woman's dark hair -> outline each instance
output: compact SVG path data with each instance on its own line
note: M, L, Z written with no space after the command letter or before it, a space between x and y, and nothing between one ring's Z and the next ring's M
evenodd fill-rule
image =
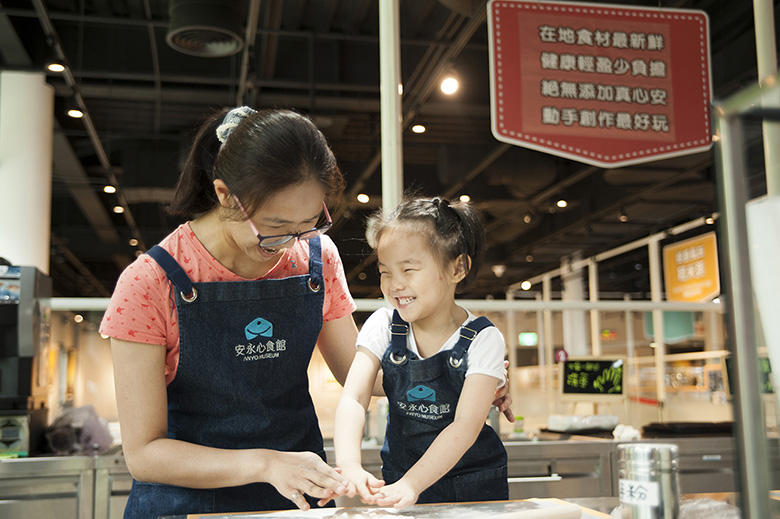
M190 218L205 212L219 204L212 182L218 178L224 181L231 193L238 198L248 214L253 214L270 198L280 191L311 179L317 180L325 189L327 198L338 199L344 188L344 180L335 158L324 136L308 117L290 110L262 110L248 114L231 132L223 145L217 137L217 131L229 109L225 108L214 113L205 119L197 131L180 175L172 201L166 210L171 214Z
M369 219L367 235L370 245L375 249L384 231L402 226L412 226L412 230L424 235L440 265L444 266L464 255L470 259L470 264L465 262L466 275L457 285L456 292L460 292L476 278L485 250L485 225L481 214L469 204L464 202L451 202L441 197L427 198L407 195L391 213L378 212Z

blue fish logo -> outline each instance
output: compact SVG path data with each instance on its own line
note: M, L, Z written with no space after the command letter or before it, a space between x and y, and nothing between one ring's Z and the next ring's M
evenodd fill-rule
M244 329L247 340L251 340L259 336L266 337L271 337L273 334L273 327L272 323L262 318L257 318L248 324Z
M435 402L436 400L436 394L434 390L423 385L418 385L406 392L408 402L424 401Z

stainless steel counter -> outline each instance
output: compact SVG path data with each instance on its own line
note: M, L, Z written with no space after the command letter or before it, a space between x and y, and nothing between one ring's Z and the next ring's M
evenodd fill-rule
M121 456L36 458L0 461L0 517L56 517L64 519L120 519L132 480ZM571 439L567 440L506 442L509 464L510 499L555 497L563 499L612 498L617 495L617 472L616 447L620 442L602 439ZM735 440L729 437L699 437L641 441L658 441L676 443L680 450L680 485L682 493L733 492L737 489ZM381 477L380 447L363 448L363 458L366 469ZM358 500L340 499L337 506L361 506ZM780 466L774 466L776 478L771 488L780 488ZM772 459L780 459L776 441L770 450ZM327 451L329 460L336 458L330 447Z

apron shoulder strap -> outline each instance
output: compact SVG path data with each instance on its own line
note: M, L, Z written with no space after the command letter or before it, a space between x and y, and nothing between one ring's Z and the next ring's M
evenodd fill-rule
M473 320L460 328L460 336L457 343L452 349L451 360L458 361L463 357L464 353L469 347L478 334L484 329L495 325L486 317L482 316Z
M308 239L309 247L309 274L311 279L311 283L315 286L321 286L323 278L323 270L321 238L322 237L318 236L309 240Z
M390 345L393 354L397 358L405 357L407 350L407 337L409 329L409 325L400 316L397 310L394 310L390 327L391 336Z
M184 298L192 296L193 292L192 282L185 272L172 256L164 249L160 245L155 245L147 252L160 266Z

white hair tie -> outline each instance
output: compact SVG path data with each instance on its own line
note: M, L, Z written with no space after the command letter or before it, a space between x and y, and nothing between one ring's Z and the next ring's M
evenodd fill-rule
M240 106L232 109L226 114L222 122L216 129L216 133L219 140L223 146L229 136L238 125L249 115L256 113L257 111L247 106Z

